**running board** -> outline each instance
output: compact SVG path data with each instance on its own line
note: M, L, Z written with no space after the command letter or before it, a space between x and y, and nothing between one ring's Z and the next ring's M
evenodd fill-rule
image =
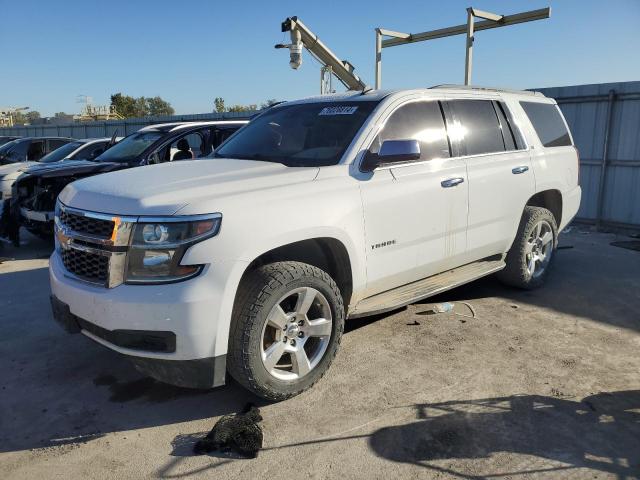
M411 304L437 294L499 271L505 267L503 256L498 255L446 271L424 279L361 300L349 314L350 318L382 313Z

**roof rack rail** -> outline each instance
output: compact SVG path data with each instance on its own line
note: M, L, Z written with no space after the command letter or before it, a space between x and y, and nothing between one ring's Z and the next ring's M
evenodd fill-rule
M542 92L524 90L520 90L510 89L491 87L469 86L453 84L441 84L427 88L432 89L439 89L441 88L461 90L485 91L496 92L515 93L536 96L543 96Z

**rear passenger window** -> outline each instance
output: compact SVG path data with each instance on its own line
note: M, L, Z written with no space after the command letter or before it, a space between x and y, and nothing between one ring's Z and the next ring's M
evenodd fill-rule
M501 106L496 102L493 103L498 118L503 137L505 150L509 151L516 150L516 146L512 130Z
M459 125L455 125L455 135L462 143L462 147L466 149L466 155L476 155L504 151L505 147L497 115L492 102L488 100L454 100L449 102L454 112L455 118Z
M572 145L569 133L557 106L553 104L533 102L520 102L520 103L532 124L542 144L546 147L568 146Z
M371 154L377 154L384 140L405 140L414 139L419 141L421 154L420 160L430 160L436 158L446 158L450 157L449 143L445 126L438 101L421 101L407 104L395 111L387 121L383 129L373 142L369 150Z

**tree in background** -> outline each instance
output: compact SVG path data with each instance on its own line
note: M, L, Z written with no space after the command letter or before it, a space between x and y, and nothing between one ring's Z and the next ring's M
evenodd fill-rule
M41 118L41 114L37 111L33 110L28 112L24 115L28 123L33 123Z
M222 113L226 110L225 109L224 99L220 97L216 97L214 100L214 107L216 112L218 113Z
M242 112L253 111L257 110L257 104L243 105L236 104L228 108L227 112Z
M136 99L132 97L127 95L122 95L120 92L115 94L111 95L111 105L115 107L116 111L122 116L126 118L136 117L143 116L144 112L140 112L136 103Z
M31 124L35 121L39 120L41 118L41 114L38 111L34 110L26 113L19 111L13 112L11 113L14 125L20 125Z
M236 104L227 108L225 105L225 100L221 97L216 97L214 100L215 111L219 113L228 112L243 112L254 111L258 110L257 104L252 104L246 105ZM260 109L265 109L279 102L275 99L274 99L268 99L260 105Z
M174 115L175 111L168 102L164 100L158 96L154 97L145 99L148 110L148 114L152 116Z
M111 105L115 107L117 112L121 115L126 118L165 115L173 115L175 112L169 103L158 96L149 98L143 96L136 98L119 93L111 95Z

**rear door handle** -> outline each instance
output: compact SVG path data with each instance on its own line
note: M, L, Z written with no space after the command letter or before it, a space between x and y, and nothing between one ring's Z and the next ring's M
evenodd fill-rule
M512 171L513 174L520 174L525 172L529 170L529 167L527 166L519 166L512 169Z
M454 178L446 179L441 182L441 187L446 188L453 187L464 182L464 179L461 177L456 177Z

